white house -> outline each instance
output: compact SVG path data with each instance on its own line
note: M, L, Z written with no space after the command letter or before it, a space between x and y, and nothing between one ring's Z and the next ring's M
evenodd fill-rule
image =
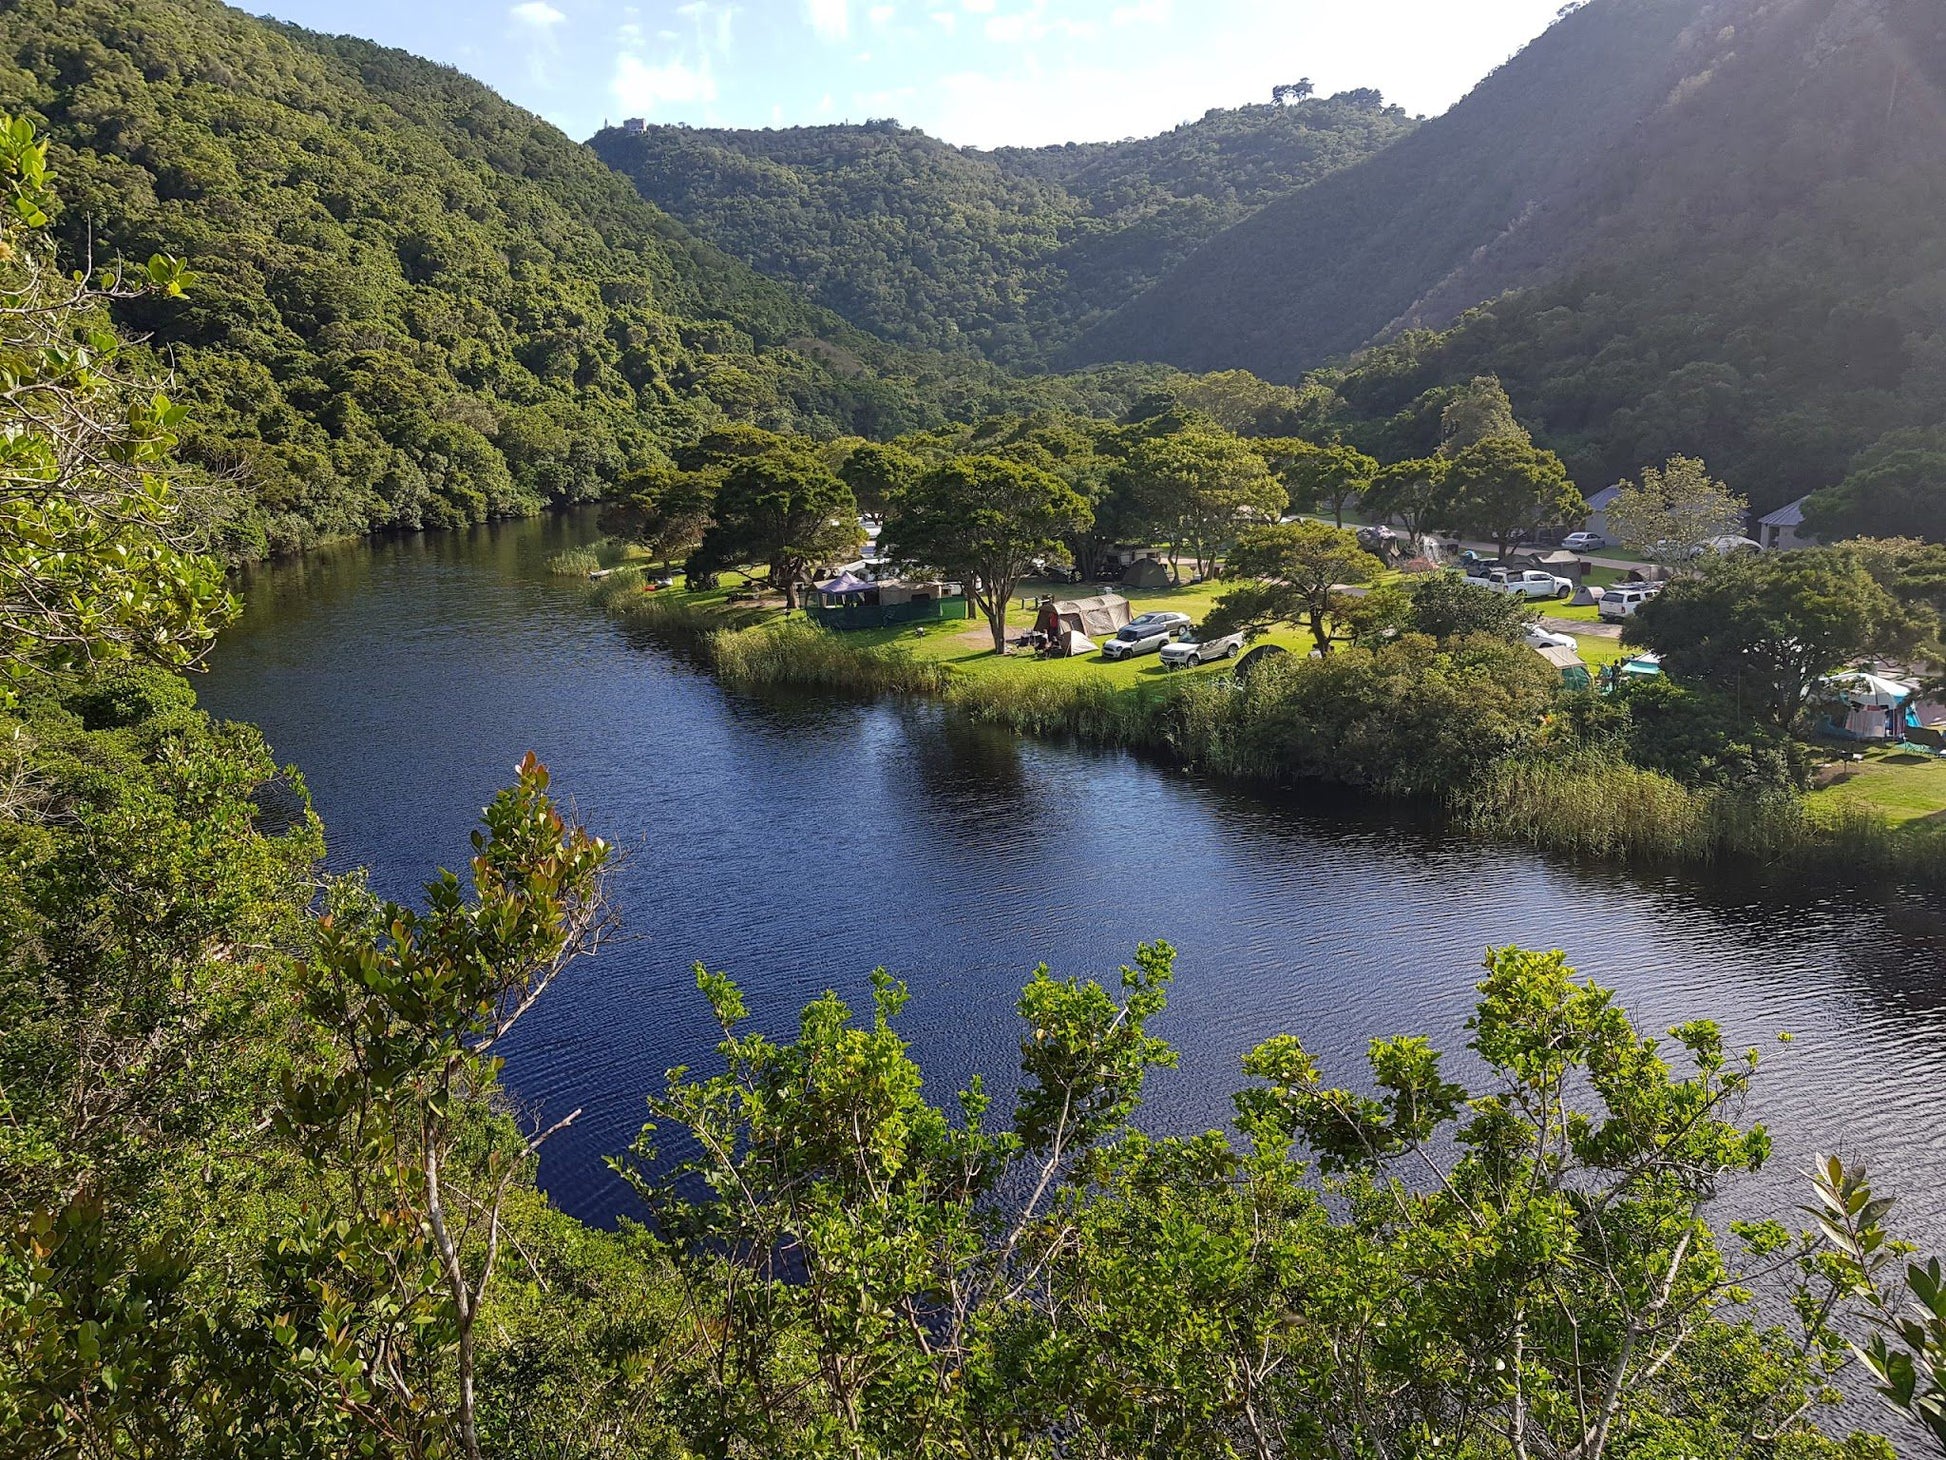
M1787 550L1817 545L1817 539L1804 531L1804 505L1808 498L1802 497L1758 519L1757 541L1764 550Z

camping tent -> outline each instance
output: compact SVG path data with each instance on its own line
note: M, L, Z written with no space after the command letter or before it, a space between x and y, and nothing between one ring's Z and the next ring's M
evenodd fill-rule
M1558 671L1565 686L1574 689L1585 689L1590 687L1592 679L1577 650L1571 647L1547 645L1536 647L1536 652Z
M1518 564L1528 564L1563 577L1571 577L1578 582L1587 569L1587 562L1570 551L1557 550L1544 551L1531 549L1513 554L1514 561Z
M1276 658L1290 658L1289 650L1274 644L1261 644L1249 650L1238 662L1234 673L1239 680L1248 680L1255 671Z
M1079 630L1065 630L1050 641L1046 652L1049 657L1080 657L1096 651L1098 646Z
M1856 671L1827 677L1820 684L1830 703L1822 728L1828 734L1855 740L1900 740L1910 717L1907 706L1917 692L1914 686L1862 671Z
M841 597L852 596L864 593L878 586L861 579L848 570L838 574L835 578L816 586L819 593L828 597Z
M1034 626L1036 630L1046 635L1050 643L1060 643L1064 633L1077 631L1092 638L1107 637L1128 624L1133 617L1129 601L1119 595L1109 594L1077 600L1043 599Z
M1598 605L1604 593L1601 588L1584 583L1576 589L1569 606L1581 607Z
M1129 587L1141 589L1154 589L1170 586L1171 580L1168 568L1156 558L1144 557L1129 565L1123 574L1122 582Z

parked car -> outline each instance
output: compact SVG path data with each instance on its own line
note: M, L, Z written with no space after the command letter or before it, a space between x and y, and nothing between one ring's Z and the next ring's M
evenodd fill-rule
M1478 554L1469 549L1460 553L1459 564L1464 574L1470 578L1484 578L1493 571L1505 566L1500 559Z
M1607 547L1606 539L1599 534L1586 531L1578 531L1566 535L1562 540L1562 547L1569 551L1579 553Z
M1643 604L1659 594L1663 585L1656 583L1627 583L1614 585L1603 590L1597 606L1598 616L1604 621L1621 622L1636 613Z
M1484 585L1492 591L1532 599L1567 598L1573 594L1575 587L1573 580L1538 570L1525 570L1498 568L1486 574Z
M1161 661L1165 668L1172 669L1199 665L1221 659L1235 658L1243 650L1243 633L1197 640L1187 636L1175 642L1166 644L1160 650Z
M1524 634L1524 640L1527 645L1534 648L1561 648L1574 649L1578 648L1576 640L1570 635L1544 629L1537 625L1529 625Z
M1118 660L1159 651L1164 645L1185 635L1191 626L1190 616L1177 612L1159 612L1151 611L1138 616L1102 645L1102 655L1109 660Z

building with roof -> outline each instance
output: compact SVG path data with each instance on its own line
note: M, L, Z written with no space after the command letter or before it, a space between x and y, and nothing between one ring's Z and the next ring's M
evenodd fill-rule
M1606 514L1622 490L1619 485L1614 485L1597 492L1587 499L1588 514L1582 525L1582 530L1594 533L1609 541L1613 542L1613 535L1609 530Z
M1804 507L1807 497L1800 498L1758 519L1756 541L1764 551L1777 551L1816 546L1819 540L1804 531Z

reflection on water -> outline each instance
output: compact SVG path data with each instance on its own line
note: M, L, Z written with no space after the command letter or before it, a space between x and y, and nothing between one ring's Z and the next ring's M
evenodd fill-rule
M407 897L436 865L458 863L478 810L532 747L592 827L630 850L617 887L631 937L577 970L538 1008L510 1056L511 1084L553 1116L583 1106L583 1119L547 1148L542 1180L569 1211L606 1222L626 1203L599 1158L628 1144L668 1066L707 1064L715 1040L688 970L698 958L736 974L765 1026L785 1031L801 1003L830 987L859 1002L881 963L913 985L907 1029L939 1093L983 1069L1003 1088L1017 1054L1011 1004L1028 969L1108 973L1144 938L1166 938L1180 950L1174 999L1160 1031L1183 1049L1182 1067L1156 1079L1148 1122L1170 1130L1223 1124L1242 1051L1274 1031L1299 1032L1332 1070L1352 1074L1371 1035L1423 1030L1457 1051L1482 950L1499 942L1564 948L1585 972L1615 986L1646 1028L1707 1014L1769 1053L1755 1112L1773 1125L1779 1154L1757 1199L1792 1205L1808 1152L1837 1147L1886 1167L1929 1241L1946 1235L1941 1079L1946 1057L1946 916L1917 894L1772 884L1765 876L1637 876L1433 834L1351 805L1216 785L1122 756L1028 742L963 725L926 706L737 698L654 646L635 646L580 602L580 585L544 574L546 555L588 534L586 521L549 521L343 550L254 575L243 620L221 643L203 697L217 713L258 722L305 775L330 832L332 866L368 865L382 891Z

